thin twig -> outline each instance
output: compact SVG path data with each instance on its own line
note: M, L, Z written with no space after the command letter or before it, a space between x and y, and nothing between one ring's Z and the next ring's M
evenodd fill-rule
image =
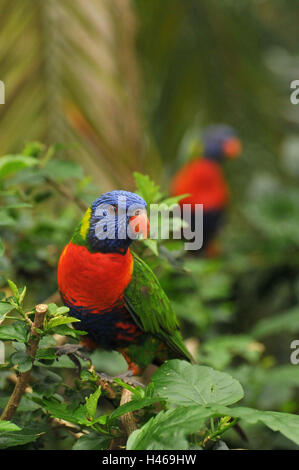
M12 374L7 377L7 380L15 385L16 384L18 380L18 376L16 374ZM31 386L27 386L25 389L25 393L32 393L32 391L33 391Z
M0 418L2 420L10 420L14 415L17 409L29 383L31 374L31 369L25 372L22 372L18 375L16 383L12 394ZM31 326L29 340L27 344L26 352L31 359L33 364L35 358L39 343L40 337L36 330L42 328L45 315L49 307L45 304L40 304L35 307L35 314L34 321Z
M64 197L65 197L76 204L81 210L85 212L88 208L89 207L87 203L75 195L64 186L51 178L45 175L45 179L47 183L51 186L59 193Z

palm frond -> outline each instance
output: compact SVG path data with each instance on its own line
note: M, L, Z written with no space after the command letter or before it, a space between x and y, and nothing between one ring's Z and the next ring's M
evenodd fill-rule
M39 1L17 0L12 7L10 0L0 0L1 11L0 34L2 38L0 49L0 78L6 85L6 105L0 108L1 154L19 150L27 140L41 140L47 143L61 142L71 144L68 152L71 158L80 161L94 177L103 190L116 186L133 187L132 170L142 170L145 152L142 141L142 120L140 110L140 81L135 55L136 23L130 0L94 0L90 2L79 0L62 2L58 0Z

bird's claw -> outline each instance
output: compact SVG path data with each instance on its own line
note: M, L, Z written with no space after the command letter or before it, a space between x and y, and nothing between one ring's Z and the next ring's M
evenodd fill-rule
M78 370L79 374L81 373L81 365L79 359L79 358L85 361L91 361L87 354L86 354L81 350L85 349L79 344L64 344L66 345L59 346L54 348L57 356L60 357L63 355L67 355L70 359L74 363Z
M82 345L78 344L64 344L66 345L56 347L54 348L56 353L59 357L63 355L75 355L83 359L84 360L91 360L88 356L84 351L84 349Z
M54 348L57 356L60 357L63 355L67 355L72 361L78 369L79 373L81 372L81 365L79 359L80 358L86 361L91 361L87 354L85 354L83 345L78 344L64 344L66 345L56 347ZM103 380L109 383L113 383L115 379L120 379L127 384L135 387L138 386L144 388L144 384L143 384L134 378L133 373L130 369L124 373L117 376L110 376L104 373L100 373L96 372L99 377Z
M104 373L97 373L97 374L100 378L101 379L110 383L113 383L115 379L120 379L127 384L132 386L134 387L139 386L143 388L145 387L145 385L137 380L135 378L131 370L128 370L128 371L122 374L115 376L110 376Z

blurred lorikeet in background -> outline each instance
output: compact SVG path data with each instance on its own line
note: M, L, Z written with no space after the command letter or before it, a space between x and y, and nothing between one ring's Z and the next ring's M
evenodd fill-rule
M172 196L176 196L184 194L190 194L185 198L181 199L179 203L181 207L185 204L191 204L191 227L193 232L195 227L194 221L195 211L195 204L203 204L203 249L207 250L222 224L227 206L229 201L229 189L221 166L225 160L235 158L240 155L242 148L241 143L235 132L231 127L224 125L214 125L205 129L203 136L203 157L199 156L184 165L174 176L171 183L171 192Z
M83 337L83 345L90 350L98 347L121 352L128 364L129 369L126 376L138 375L151 363L160 364L168 358L192 359L184 344L180 333L177 319L168 299L155 275L146 263L129 249L132 240L142 234L145 238L148 233L148 222L145 202L139 195L124 191L113 191L104 194L94 201L77 227L70 242L63 250L58 264L58 285L64 304L70 308L70 315L81 321L74 323L74 327L89 333Z

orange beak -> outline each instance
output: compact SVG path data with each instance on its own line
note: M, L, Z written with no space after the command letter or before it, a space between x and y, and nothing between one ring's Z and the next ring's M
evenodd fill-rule
M237 157L241 154L242 150L242 145L241 141L237 138L231 138L227 140L226 141L223 146L223 151L227 158L232 159L236 158Z
M135 233L139 235L142 234L143 238L143 239L147 239L149 232L149 220L148 220L146 212L142 212L140 215L134 216L131 217L129 223L132 233Z

